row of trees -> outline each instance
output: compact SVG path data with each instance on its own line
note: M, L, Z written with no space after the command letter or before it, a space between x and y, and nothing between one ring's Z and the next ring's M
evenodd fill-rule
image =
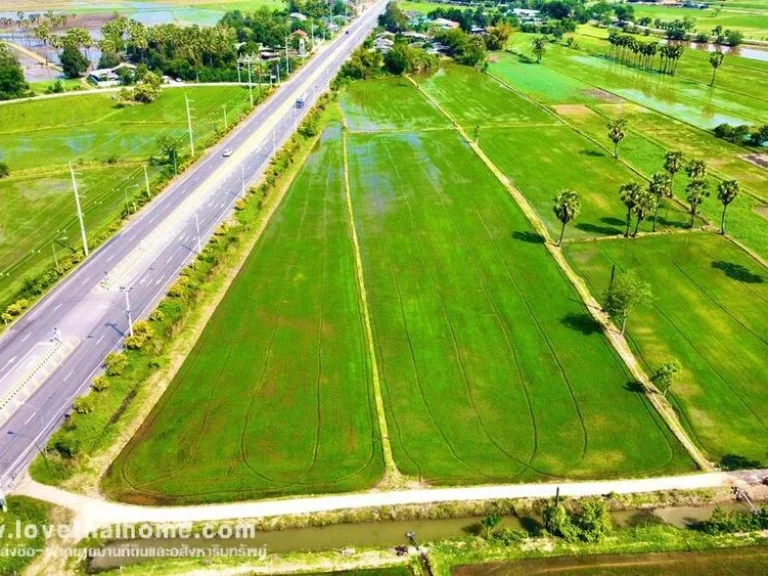
M685 46L681 44L666 44L656 41L642 41L629 34L625 34L614 31L610 31L608 40L610 44L608 56L626 64L633 65L649 69L653 69L655 57L659 53L659 72L675 76L678 63L685 51Z

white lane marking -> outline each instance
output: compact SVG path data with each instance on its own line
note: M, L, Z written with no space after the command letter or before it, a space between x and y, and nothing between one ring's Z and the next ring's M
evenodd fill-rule
M17 358L17 356L15 356L8 360L3 367L4 368L8 366L14 362Z
M97 341L95 345L98 345L104 338L103 334Z
M81 281L81 285L84 285L89 282L91 277L89 275Z
M73 374L74 373L74 369L73 368L65 377L62 382L66 382Z
M55 312L62 304L60 303L58 304L53 308L52 312Z
M111 262L114 258L115 256L116 255L112 254L106 260L107 263Z
M173 260L174 256L175 255L170 255L172 256L169 256L165 263L167 264L171 262Z
M31 337L31 332L29 332L22 338L21 342L23 343L24 342Z

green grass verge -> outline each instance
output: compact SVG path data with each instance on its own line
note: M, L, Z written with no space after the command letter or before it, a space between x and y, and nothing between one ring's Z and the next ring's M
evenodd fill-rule
M621 476L690 470L690 463L643 397L627 390L629 375L511 198L456 132L455 133L351 135L349 139L353 202L363 255L364 271L395 459L401 471L437 483L469 483L566 477L573 478Z
M344 192L340 125L327 128L320 145L301 170L282 204L173 382L141 429L112 466L103 486L110 496L133 501L206 502L301 493L347 491L369 487L380 479L383 467L374 409L369 361L367 357Z
M594 295L603 295L607 288L613 264L619 271L634 269L651 284L654 295L652 303L637 310L628 327L628 339L638 358L649 373L665 362L675 359L683 366L682 376L671 392L671 399L692 436L711 458L728 467L765 465L765 436L768 431L768 409L763 386L768 379L768 279L768 272L732 243L715 234L687 234L672 236L568 245L565 252L575 268L587 281Z

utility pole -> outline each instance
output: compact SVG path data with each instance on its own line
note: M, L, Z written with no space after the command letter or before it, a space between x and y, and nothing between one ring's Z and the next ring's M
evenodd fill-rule
M276 67L277 71L277 83L279 86L280 82L280 72L279 61Z
M288 38L286 35L285 42L285 46L286 68L286 77L290 74L290 70L289 51L288 42Z
M190 144L191 152L192 157L195 155L193 133L191 116L188 97L185 93L185 101L186 107L188 128Z
M196 235L197 249L198 254L202 253L201 246L200 231L198 214L199 213L195 212Z
M237 63L238 82L240 84L242 83L241 78L240 61L238 58Z
M131 308L129 295L132 288L121 287L121 291L123 291L125 295L126 308L126 312L128 323L129 332L130 338L134 336Z
M227 115L226 105L222 105L224 116L225 130L229 129L228 128L228 124Z
M254 105L252 89L252 84L251 67L252 59L249 55L247 59L248 69L248 76L249 92L250 106L253 107Z
M151 200L152 197L151 194L150 186L148 176L147 167L145 163L143 166L146 192L149 199Z
M75 174L71 162L69 164L75 198L77 213L78 216L85 257L89 257L89 251L84 221L84 217L82 212Z
M52 249L54 258L55 266L56 271L58 272L59 268L59 266L56 252L55 247L55 240L51 242Z

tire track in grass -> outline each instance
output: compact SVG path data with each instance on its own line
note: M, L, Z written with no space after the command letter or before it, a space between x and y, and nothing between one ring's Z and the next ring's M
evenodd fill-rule
M582 461L586 454L588 442L588 434L585 421L570 381L567 377L564 369L550 342L533 313L527 301L524 301L539 331L546 342L552 356L556 363L566 385L580 420L583 434L583 447L581 457ZM419 91L437 107L455 127L458 132L469 145L471 149L477 153L477 150L472 146L472 142L462 128L450 114L425 92L409 77L409 79L415 88ZM546 232L546 229L539 220L540 227ZM481 160L486 163L484 157L478 154Z
M519 477L529 466L524 462L508 453L502 448L497 443L489 434L480 416L474 400L459 349L457 338L439 282L426 264L426 259L420 243L416 242L417 249L423 269L427 270L439 298L445 320L450 330L455 355L462 377L469 402L474 412L481 430L492 445L509 458L523 466L523 470L509 478ZM416 229L411 203L406 193L401 195L407 207L412 231ZM383 145L391 164L399 180L403 181L394 158L384 140ZM481 476L491 479L497 478L480 471Z
M518 373L520 385L527 403L534 437L533 441L534 445L532 453L527 463L529 465L533 462L538 450L538 434L533 409L527 388L524 383L524 379L515 348L510 338L495 301L490 293L487 280L471 251L464 236L460 231L455 219L445 205L445 195L436 189L443 211L452 224L454 230L465 252L468 256L477 274L481 281L486 298L494 312L494 316L499 327ZM469 390L468 391L473 408L477 414L480 423L486 435L497 448L508 457L518 460L515 456L511 455L495 441L487 431L485 424L476 407L473 396ZM478 217L495 248L497 255L506 269L506 264L496 246L495 242L488 231L487 225L478 210L475 201L472 202ZM435 144L441 156L445 161L447 166L451 168L456 176L460 177L459 173L448 160L443 152L443 147L437 139ZM429 179L428 175L422 168L422 173Z
M349 224L354 250L356 276L364 322L366 346L372 366L372 370L375 404L377 412L385 467L386 481L398 481L402 476L395 463L390 442L382 394L371 324L359 241L355 223L351 194L348 159L348 147L345 120L342 132L342 145L344 184Z

